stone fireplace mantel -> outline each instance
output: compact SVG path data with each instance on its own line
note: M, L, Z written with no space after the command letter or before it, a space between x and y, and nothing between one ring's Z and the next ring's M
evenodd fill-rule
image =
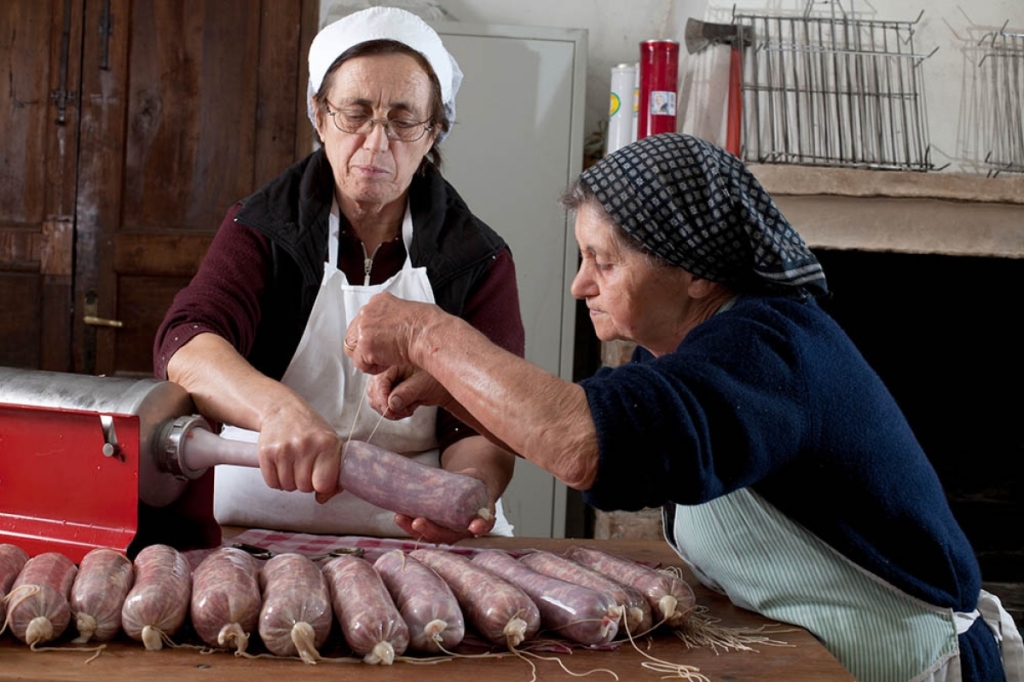
M991 178L978 175L884 171L785 165L750 164L749 168L772 196L783 213L812 248L954 255L1024 258L1024 177L1007 175Z

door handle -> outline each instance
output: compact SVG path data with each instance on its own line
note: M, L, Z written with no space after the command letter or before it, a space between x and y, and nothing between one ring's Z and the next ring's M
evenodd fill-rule
M90 290L85 294L83 323L88 325L112 328L121 328L124 326L122 321L113 319L98 317L98 298L95 291Z
M83 322L88 325L116 328L121 328L124 326L122 321L118 320L97 317L92 315L85 315L83 318Z

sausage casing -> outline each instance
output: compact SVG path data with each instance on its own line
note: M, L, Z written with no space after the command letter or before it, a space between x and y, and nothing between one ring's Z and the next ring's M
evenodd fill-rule
M536 635L541 625L540 613L536 604L523 590L499 575L473 562L467 557L440 549L416 549L409 555L432 568L450 587L461 607L466 618L480 634L492 643L514 647Z
M201 639L211 647L231 647L240 652L246 651L249 635L257 629L262 601L259 580L260 563L248 553L234 547L220 547L204 557L193 573L190 615L193 627Z
M620 583L594 570L555 553L544 551L535 551L523 555L519 560L526 565L541 573L607 594L618 604L623 607L623 620L629 634L638 635L651 629L653 622L650 605L639 591L631 587ZM620 630L620 635L626 635L625 630Z
M87 553L80 562L79 571L71 589L70 606L79 635L74 641L79 644L91 641L104 642L112 640L121 630L122 610L126 597L134 582L134 568L131 560L120 552L106 548L95 548Z
M18 639L30 645L41 644L54 640L64 632L70 623L71 613L68 600L78 569L72 561L60 553L48 552L29 558L12 586L7 598L8 620L10 629Z
M618 557L598 550L577 546L565 550L566 557L595 570L623 584L631 586L644 595L651 607L654 619L658 622L663 621L671 627L680 627L685 623L695 605L695 598L691 587L683 580L671 574L659 571L626 558Z
M4 599L29 558L27 554L21 548L11 544L1 543L0 548L0 632L3 632L3 628L6 621L6 607Z
M391 665L396 657L404 654L409 644L409 630L377 570L367 560L354 556L338 556L323 565L322 570L327 580L335 614L340 624L345 641L354 652L362 657L365 663Z
M409 516L426 518L437 524L453 530L467 530L471 521L478 516L489 519L491 515L489 494L484 483L473 477L428 466L409 458L361 441L352 440L346 444L339 481L343 488L358 497L379 507Z
M276 555L264 564L260 573L262 601L258 629L261 638L268 651L279 656L300 656L306 663L315 663L319 656L318 650L328 638L333 622L333 613L326 579L318 566L310 558L294 553Z
M191 589L191 571L186 558L177 550L167 545L155 544L143 548L134 559L135 581L124 602L122 610L122 626L125 633L134 640L143 642L147 650L158 650L162 648L164 637L173 637L181 628L187 618Z
M542 574L525 565L502 550L484 550L475 555L472 560L512 582L529 595L537 605L541 615L542 627L568 639L587 645L603 644L611 641L616 636L623 609L608 595Z
M374 567L381 576L409 629L410 637L410 648L421 652L436 653L443 650L451 652L462 640L465 633L465 623L461 609L450 587L436 572L397 548L383 554L374 562Z

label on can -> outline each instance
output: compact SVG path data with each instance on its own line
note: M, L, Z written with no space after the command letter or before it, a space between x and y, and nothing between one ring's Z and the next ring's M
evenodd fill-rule
M656 90L651 92L649 106L650 104L650 114L655 115L676 116L676 93L671 91L666 91Z
M621 100L617 93L611 91L610 96L610 104L609 115L614 116L620 110L621 106Z

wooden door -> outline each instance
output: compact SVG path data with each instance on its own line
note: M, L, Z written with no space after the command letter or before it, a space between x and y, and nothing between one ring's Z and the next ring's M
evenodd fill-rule
M82 0L6 0L0 3L0 69L4 85L0 89L0 290L0 365L66 371L71 367L71 314L75 167L77 159L77 91L79 60L67 56L81 51Z
M228 207L310 150L311 134L305 115L306 51L316 28L316 0L5 0L1 11L5 26L32 27L29 43L9 48L13 74L31 83L40 69L30 62L32 49L48 45L48 85L35 87L35 124L22 123L45 154L23 151L9 134L0 146L20 167L26 189L0 188L0 281L17 296L3 296L0 311L17 323L4 325L0 364L105 375L150 375L153 335L175 292L188 282ZM57 103L47 100L66 71L70 101L64 126L52 123ZM17 118L19 104L12 99L0 114ZM40 184L39 198L22 207ZM68 67L62 67L63 45L67 44ZM70 16L66 22L35 17Z

